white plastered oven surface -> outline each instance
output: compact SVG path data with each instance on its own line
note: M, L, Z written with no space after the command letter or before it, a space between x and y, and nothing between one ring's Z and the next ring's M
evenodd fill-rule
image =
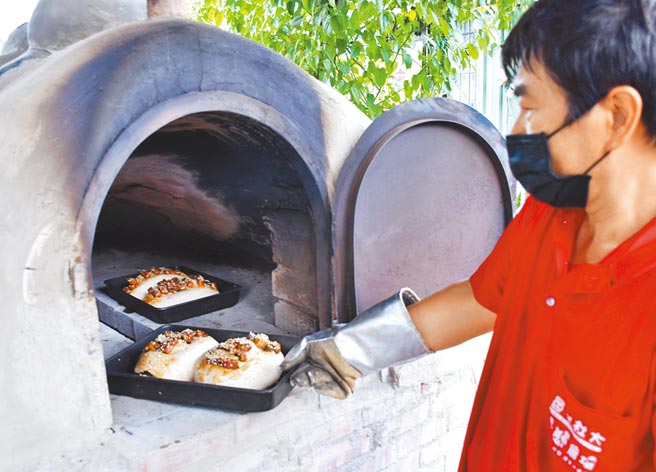
M360 379L355 393L348 400L342 401L320 396L311 390L294 389L277 408L262 413L234 413L206 408L181 406L115 395L111 395L113 423L101 444L80 454L49 458L38 465L38 470L46 472L81 471L124 472L150 470L214 470L236 468L240 470L312 471L335 470L401 470L451 472L456 469L474 395L490 336L485 335L449 350L434 354L411 363ZM102 323L100 331L105 358L110 357L133 342Z

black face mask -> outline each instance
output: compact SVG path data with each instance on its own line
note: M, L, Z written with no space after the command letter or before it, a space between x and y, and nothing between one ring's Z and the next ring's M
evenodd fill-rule
M547 140L574 122L567 122L549 135L544 133L508 135L506 144L509 156L509 161L512 172L515 177L527 191L537 199L554 207L585 208L587 201L591 176L587 174L610 153L605 154L590 166L584 173L570 176L561 176L554 173L551 167L551 155L548 147Z

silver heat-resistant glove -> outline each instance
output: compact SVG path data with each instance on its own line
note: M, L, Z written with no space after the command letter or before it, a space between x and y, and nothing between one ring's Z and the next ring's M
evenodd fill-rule
M345 398L352 393L357 378L396 364L406 362L431 352L425 344L410 317L406 307L420 299L411 289L403 288L396 294L363 312L348 324L336 325L329 329L306 336L288 352L282 365L283 370L294 369L290 379L293 385L303 387L314 387L319 393L337 398Z

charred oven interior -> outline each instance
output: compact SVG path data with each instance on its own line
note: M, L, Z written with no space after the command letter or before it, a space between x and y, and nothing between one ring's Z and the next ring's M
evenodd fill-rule
M304 181L295 164L301 160L294 148L276 132L252 118L228 112L210 112L188 115L170 123L147 138L132 154L116 177L106 198L98 220L93 247L92 268L101 317L124 334L137 338L122 318L132 316L102 293L104 279L153 266L187 265L242 285L241 300L235 307L195 318L193 324L209 327L232 327L300 333L318 329L315 239L312 213Z

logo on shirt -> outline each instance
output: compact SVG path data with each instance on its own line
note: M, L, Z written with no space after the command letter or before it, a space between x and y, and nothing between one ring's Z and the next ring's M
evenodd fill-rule
M557 394L549 407L552 444L552 451L576 472L593 471L598 464L598 456L603 450L603 445L607 438L598 432L590 432L587 426L580 420L572 417L566 411L566 402Z

